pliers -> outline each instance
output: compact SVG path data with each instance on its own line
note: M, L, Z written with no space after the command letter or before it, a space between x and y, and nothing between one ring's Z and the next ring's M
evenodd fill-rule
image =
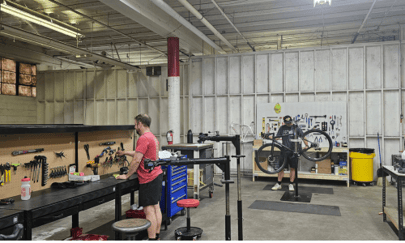
M11 182L11 167L8 161L4 167L5 173L5 181L3 182Z

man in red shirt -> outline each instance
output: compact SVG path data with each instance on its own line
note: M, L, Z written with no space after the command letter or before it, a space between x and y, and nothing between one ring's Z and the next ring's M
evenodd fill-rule
M127 155L133 157L131 164L130 163L128 174L118 176L117 179L128 179L135 171L138 175L139 185L139 202L140 206L143 206L146 217L151 223L151 226L147 229L149 240L157 240L159 236L162 218L162 215L159 204L161 197L163 174L162 170L160 166L156 167L150 172L144 168L144 159L146 158L154 161L158 159L159 143L155 136L150 131L151 118L145 114L140 114L135 117L135 129L138 135L140 136L137 142L136 151L117 151L117 156Z

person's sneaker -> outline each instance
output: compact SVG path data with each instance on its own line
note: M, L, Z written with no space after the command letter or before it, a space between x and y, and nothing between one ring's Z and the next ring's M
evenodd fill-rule
M294 191L294 187L293 184L289 184L289 191Z
M272 188L272 190L280 190L282 188L280 184L278 183L276 183Z

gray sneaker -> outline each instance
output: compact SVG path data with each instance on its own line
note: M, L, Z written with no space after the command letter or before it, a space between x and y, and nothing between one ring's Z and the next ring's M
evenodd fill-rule
M278 183L276 183L272 188L272 190L276 191L274 190L280 190L282 188L280 184Z
M289 191L294 191L294 186L291 184L289 184Z

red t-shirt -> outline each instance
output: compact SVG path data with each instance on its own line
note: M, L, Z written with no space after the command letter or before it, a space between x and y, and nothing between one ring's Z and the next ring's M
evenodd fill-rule
M144 158L150 159L154 161L158 159L159 143L156 137L150 132L147 132L140 136L137 142L136 148L136 152L140 152L144 155L139 166L136 171L138 175L139 183L144 184L153 181L159 174L163 173L161 166L155 167L149 174L149 170L145 170L144 165Z

